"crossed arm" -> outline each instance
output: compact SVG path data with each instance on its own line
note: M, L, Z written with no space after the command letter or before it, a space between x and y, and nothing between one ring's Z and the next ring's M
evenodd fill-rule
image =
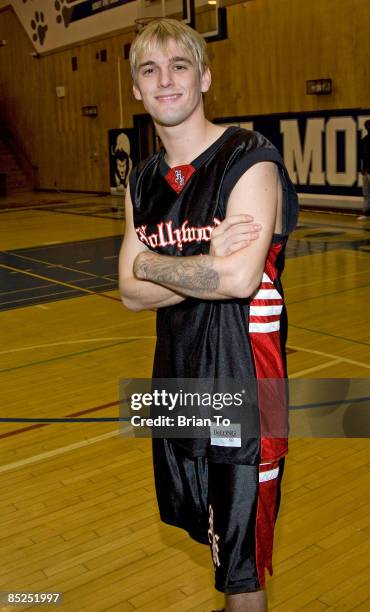
M151 252L137 238L132 219L132 206L129 194L126 199L126 232L120 256L120 289L123 303L132 310L138 310L168 306L181 302L187 296L208 299L244 298L251 296L260 284L266 258L276 223L280 182L276 165L271 162L260 162L252 167L243 175L234 188L229 199L226 219L213 231L210 254L186 257L171 257ZM257 225L251 224L251 215Z

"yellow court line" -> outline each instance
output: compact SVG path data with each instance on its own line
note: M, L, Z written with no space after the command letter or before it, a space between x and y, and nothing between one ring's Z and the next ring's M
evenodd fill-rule
M52 343L48 343L37 345L33 345L11 349L4 351L0 351L0 355L21 352L29 350L59 346L79 344L94 342L117 341L124 341L148 339L152 340L156 340L156 336L121 336L117 337L91 338L86 339L72 340L60 341Z
M309 283L304 283L299 285L289 286L288 286L284 284L284 290L285 292L293 290L299 288L304 287L304 288L326 282L325 279L320 279L320 280ZM351 276L355 276L365 274L369 275L370 273L370 269L367 269L356 272L349 273L341 276L336 276L330 277L330 280L337 280L350 277ZM356 289L356 287L353 288Z
M45 280L54 284L65 286L91 295L108 297L104 293L100 293L68 283L62 281L58 281L45 276L36 274L31 272L27 272L21 269L18 269L4 264L0 264L0 267L3 268L14 271L36 278L40 279ZM108 279L111 280L113 279Z
M6 306L18 304L21 307L33 307L39 305L39 304L33 302L44 298L48 298L48 302L52 302L56 301L54 296L62 296L62 295L66 296L66 299L70 297L70 293L62 291L55 291L55 292L43 294L39 294L36 296L28 296L24 298L18 299L13 299L7 303L6 301L2 302L2 305Z
M24 255L20 255L15 253L11 253L12 257L16 257L30 261L44 264L52 267L80 273L86 276L90 276L96 278L101 278L111 280L113 280L105 276L99 276L93 273L89 273L89 272L74 268L69 267L62 264L53 264L49 261L42 260ZM84 261L91 261L89 260L81 260Z
M295 346L288 344L288 348L298 351L305 352L331 358L331 359L335 360L339 359L341 362L345 362L354 365L365 368L370 369L370 365L366 363L361 362L350 359L336 355L323 352L311 349L307 349L300 347Z
M45 285L41 285L39 286L38 286L26 288L16 290L4 291L0 291L0 296L3 295L8 295L20 292L30 291L36 289L44 289L45 287Z
M48 348L58 346L79 344L97 342L132 340L156 340L156 335L146 335L144 336L123 336L91 338L72 340L66 340L54 342L15 348L3 351L0 351L0 355L4 355L14 353L43 348ZM331 354L316 350L299 347L288 344L287 347L296 351L306 352L317 355L330 358L330 360L344 362L364 368L370 369L370 365L366 363L361 362L337 355ZM322 365L316 367L318 368L323 367ZM297 376L296 372L293 376Z
M336 365L342 362L343 361L339 358L324 363L317 366L314 366L300 371L296 373L293 373L289 374L289 379L296 378L298 378L307 374L311 373L328 368L329 367Z
M85 439L79 442L67 446L61 447L36 455L11 463L0 466L0 473L6 472L32 464L41 461L52 458L65 453L82 448L86 447L113 437L117 437L121 433L119 430L115 430L92 438Z

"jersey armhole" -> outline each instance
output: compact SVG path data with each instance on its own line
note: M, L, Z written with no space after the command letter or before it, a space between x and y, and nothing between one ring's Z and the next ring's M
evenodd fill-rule
M282 229L282 234L274 234L274 242L289 235L296 226L298 215L298 198L293 184L284 165L282 158L277 149L273 148L262 148L253 151L236 162L228 171L222 189L222 199L223 213L226 214L226 208L229 196L233 188L244 173L256 163L264 161L272 161L278 166L283 192Z
M135 200L135 194L137 178L137 166L135 166L132 170L129 176L129 185L131 200L133 204Z

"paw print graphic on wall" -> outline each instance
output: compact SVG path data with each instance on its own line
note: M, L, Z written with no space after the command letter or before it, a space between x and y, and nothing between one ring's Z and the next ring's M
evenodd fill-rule
M35 11L34 17L31 21L31 27L34 32L32 38L34 42L38 42L43 45L48 27L45 23L44 18L44 14L40 11Z
M71 17L73 9L74 8L66 6L66 0L55 0L54 4L55 8L58 13L57 17L56 18L57 23L59 24L63 21L65 27L67 28L69 24Z

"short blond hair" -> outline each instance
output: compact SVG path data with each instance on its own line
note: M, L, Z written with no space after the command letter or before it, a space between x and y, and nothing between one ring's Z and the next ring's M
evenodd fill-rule
M175 19L163 18L154 20L144 27L142 31L138 34L131 46L130 53L130 64L132 77L135 83L137 77L139 61L143 52L150 53L154 47L158 46L163 49L167 46L169 40L173 40L189 52L194 60L201 77L208 65L208 60L206 48L206 41L200 34L183 22Z

